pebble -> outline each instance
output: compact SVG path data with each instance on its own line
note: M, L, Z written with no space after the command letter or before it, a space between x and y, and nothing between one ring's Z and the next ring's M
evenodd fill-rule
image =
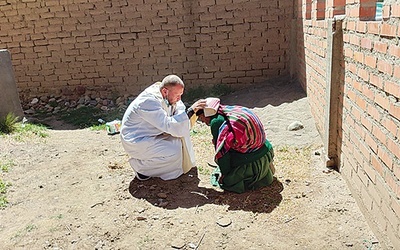
M176 239L171 243L171 247L177 249L181 249L185 247L186 243L181 239Z
M157 197L164 199L168 198L167 197L167 194L165 193L159 193L158 192Z
M216 223L222 227L226 227L230 225L232 222L229 218L222 218L218 220L217 221Z
M289 125L287 129L290 131L294 131L299 130L304 128L304 125L299 121L295 121L293 122Z

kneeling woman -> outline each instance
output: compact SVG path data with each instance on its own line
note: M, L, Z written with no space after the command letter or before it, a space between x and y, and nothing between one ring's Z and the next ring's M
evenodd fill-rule
M221 187L222 189L238 193L242 193L248 190L253 190L261 187L270 185L273 181L273 175L275 171L272 163L274 155L272 146L266 137L263 125L257 115L248 108L240 106L236 106L221 105L218 98L207 98L207 108L198 110L196 114L199 120L210 126L215 148L215 161L218 166L212 177L212 183Z

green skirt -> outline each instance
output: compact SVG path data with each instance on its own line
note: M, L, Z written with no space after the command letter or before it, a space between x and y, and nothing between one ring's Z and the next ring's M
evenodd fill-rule
M242 193L248 190L253 190L257 189L261 187L270 185L273 181L273 174L270 168L270 164L273 160L274 154L272 147L270 147L267 153L255 160L251 162L232 167L227 171L226 169L222 174L218 166L214 171L211 177L211 183L215 186L220 186L222 189L238 193ZM235 161L234 157L231 157L230 161ZM222 179L218 179L220 175L222 175Z

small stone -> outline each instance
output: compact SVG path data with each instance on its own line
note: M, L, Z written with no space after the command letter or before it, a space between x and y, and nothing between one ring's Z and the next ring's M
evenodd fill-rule
M194 249L198 248L197 247L197 245L193 243L190 243L188 244L189 248Z
M167 194L165 193L159 193L156 195L160 198L165 199L167 198Z
M165 207L170 203L166 201L162 201L159 203L159 207Z
M39 99L37 98L33 98L31 102L31 104L35 104L39 102Z
M176 239L171 243L171 247L177 249L181 249L185 247L186 243L181 239Z
M216 222L216 223L221 226L224 227L230 226L229 225L233 222L228 218L222 218L220 219Z
M287 129L290 131L294 131L299 130L304 128L304 125L299 121L295 121L293 122L289 125Z
M146 220L146 217L139 216L135 218L139 221L143 221Z

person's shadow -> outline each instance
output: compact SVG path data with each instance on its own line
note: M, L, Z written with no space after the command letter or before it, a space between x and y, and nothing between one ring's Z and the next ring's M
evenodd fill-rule
M262 213L269 213L281 203L282 197L281 193L283 189L283 185L274 177L273 183L269 186L239 194L222 190L215 188L199 187L200 181L197 173L197 169L193 168L189 172L174 180L166 181L156 178L152 178L146 181L142 181L134 179L130 182L129 191L132 196L139 199L143 199L155 206L161 207L168 209L200 207L206 204L228 205L230 210L241 210Z

